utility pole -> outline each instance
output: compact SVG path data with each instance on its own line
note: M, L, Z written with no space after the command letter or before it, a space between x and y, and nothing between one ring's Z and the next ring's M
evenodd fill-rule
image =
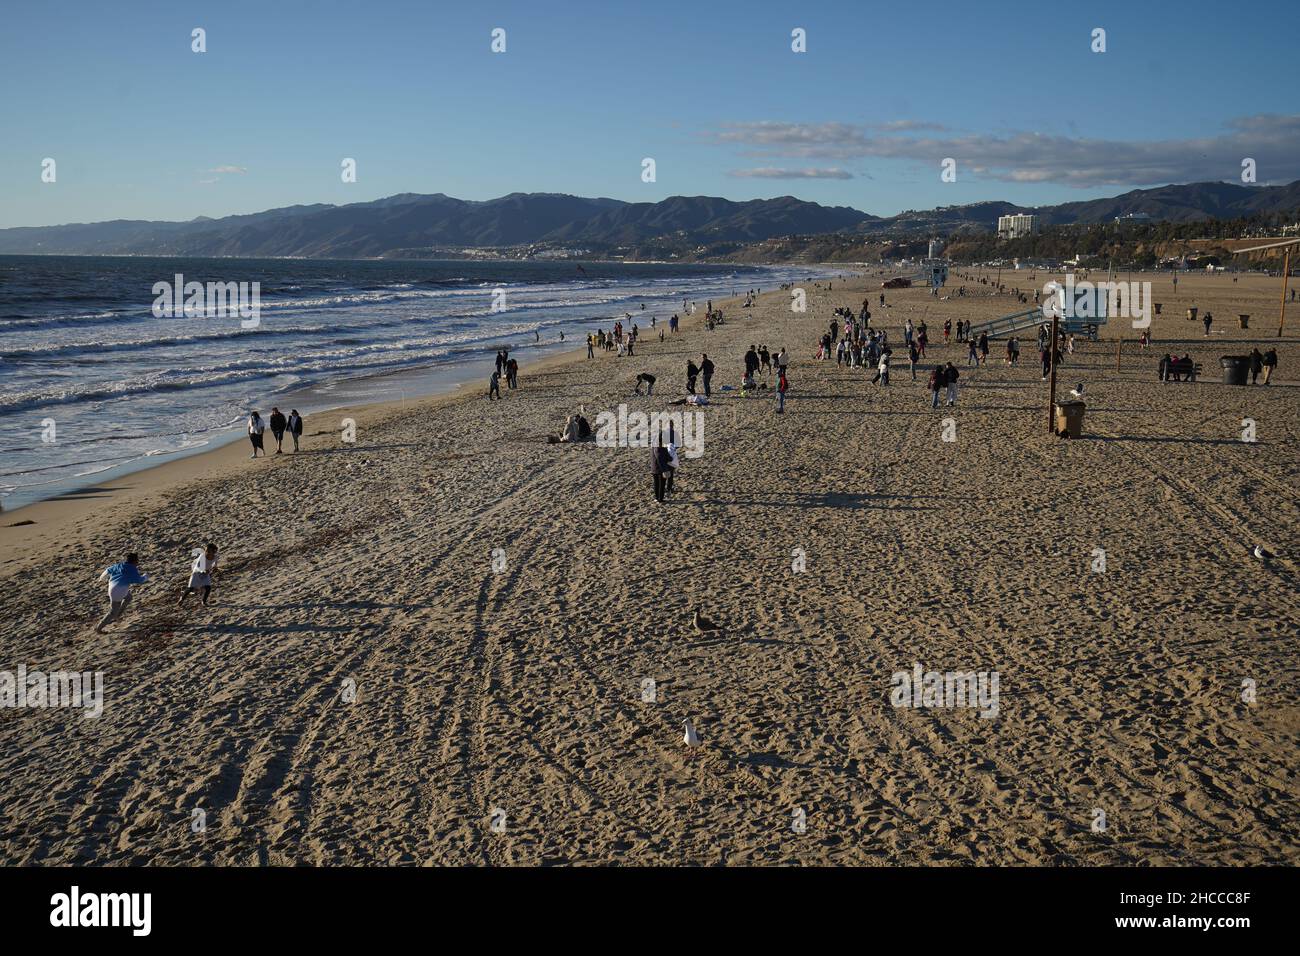
M1055 422L1056 364L1058 325L1059 318L1054 309L1052 321L1050 340L1048 345L1049 351L1049 366L1050 370L1048 416L1049 431L1055 434Z
M1279 339L1282 336L1285 319L1286 305L1290 266L1289 267L1291 248L1290 246L1285 251L1282 290L1281 307L1278 334Z

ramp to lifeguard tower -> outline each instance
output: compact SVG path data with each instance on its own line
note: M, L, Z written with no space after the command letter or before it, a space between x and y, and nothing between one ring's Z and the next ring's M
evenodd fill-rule
M1040 306L1031 309L1001 317L982 323L972 325L970 335L977 339L982 334L986 334L991 338L1006 336L1019 330L1040 326L1045 320Z

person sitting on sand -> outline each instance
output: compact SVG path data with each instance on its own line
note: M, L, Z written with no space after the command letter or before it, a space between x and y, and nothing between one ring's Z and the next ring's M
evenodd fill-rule
M127 554L124 561L109 566L102 571L99 580L108 580L108 594L110 602L110 610L99 622L95 629L97 633L102 633L105 626L117 620L125 611L131 600L130 589L131 585L147 583L149 578L138 569L138 555L132 552Z
M218 562L218 550L214 543L206 543L203 551L195 551L190 578L177 603L178 607L183 605L186 598L190 593L198 593L203 606L208 606L212 583L212 578Z

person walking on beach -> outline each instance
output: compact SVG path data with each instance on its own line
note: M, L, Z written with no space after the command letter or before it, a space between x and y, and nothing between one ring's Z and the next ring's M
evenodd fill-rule
M1212 318L1212 314L1207 311L1204 316L1203 320L1205 331L1205 337L1209 337L1211 333Z
M98 580L102 581L107 579L110 609L95 627L96 633L102 633L105 626L117 620L125 611L131 600L130 586L147 583L149 578L138 570L138 555L132 552L127 554L124 561L109 566L102 571Z
M1250 363L1251 385L1258 384L1257 380L1260 373L1263 369L1263 355L1257 347L1252 349L1250 356Z
M944 342L945 346L949 345L952 328L952 319L946 319L943 326L944 338Z
M988 337L986 332L982 332L980 336L978 345L980 353L980 364L987 364L989 349Z
M255 459L259 450L265 455L263 440L265 425L258 412L253 410L247 424L249 437L253 452L250 458Z
M976 340L972 339L968 343L968 357L967 361L968 367L972 364L978 366L979 363L978 348Z
M708 357L707 354L703 354L700 369L705 396L711 396L710 383L714 371L714 365Z
M665 476L665 495L672 494L676 469L680 468L680 460L678 448L675 438L675 429L670 421L669 426L669 437L667 446L668 458L668 464Z
M778 375L777 390L777 413L780 414L784 412L784 406L785 396L788 386L787 378L784 367L781 367Z
M651 458L650 467L653 478L654 496L659 503L664 503L667 478L667 471L670 466L670 459L668 451L663 445L661 434L656 445L651 448Z
M303 428L303 419L296 409L292 409L287 421L287 429L292 438L293 444L293 449L296 454L299 450L299 443Z
M500 375L499 371L494 370L493 374L490 376L488 397L491 402L494 396L499 400L502 398L499 388Z
M959 377L959 373L956 367L950 362L946 364L945 374L945 382L947 390L946 403L946 407L952 407L956 404L957 398L957 381Z
M587 337L587 353L589 359L594 358L594 343L593 336L589 333Z
M1266 387L1269 384L1271 375L1277 364L1277 350L1270 348L1264 355L1262 360L1264 377L1263 383Z
M745 375L746 379L751 379L755 377L758 371L759 365L759 359L757 351L752 344L744 355Z
M203 551L195 551L190 578L177 603L178 607L183 605L187 596L191 593L197 593L203 605L208 607L213 575L218 562L218 550L214 543L206 543Z
M269 420L270 428L276 441L277 447L276 455L282 454L282 444L287 425L287 421L284 415L279 411L278 407L273 407Z
M940 396L946 382L946 372L943 366L938 366L931 370L929 381L929 387L931 394L931 406L933 410L939 408Z
M691 395L696 394L696 380L700 370L692 360L688 359L686 374L687 376L687 390Z
M517 386L518 361L511 357L506 364L506 371L508 388L514 390Z
M914 342L909 345L909 366L912 380L916 381L916 365L920 357L918 351L917 344Z

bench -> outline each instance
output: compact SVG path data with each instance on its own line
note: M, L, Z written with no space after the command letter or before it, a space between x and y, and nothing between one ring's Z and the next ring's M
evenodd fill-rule
M1194 382L1201 376L1203 367L1201 363L1193 363L1189 364L1178 361L1167 367L1165 381L1175 381L1173 376L1175 372L1183 378L1177 380Z

